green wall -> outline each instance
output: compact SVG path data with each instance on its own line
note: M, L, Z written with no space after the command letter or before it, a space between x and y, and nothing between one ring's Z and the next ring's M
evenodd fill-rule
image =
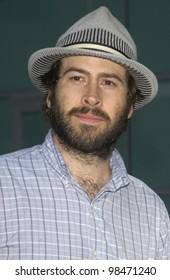
M119 20L127 26L138 47L138 60L153 70L157 76L159 81L159 93L155 100L144 108L135 113L128 130L119 140L118 147L124 158L130 173L138 177L144 181L158 193L164 200L170 213L170 166L169 162L170 156L169 142L170 138L170 56L169 52L170 48L170 1L168 0L94 0L51 0L45 1L39 0L31 1L19 0L15 1L11 0L0 0L0 100L0 154L6 153L17 149L34 145L42 142L49 127L41 115L40 109L41 105L41 94L34 89L29 79L27 71L27 63L30 55L35 51L42 48L54 46L57 39L68 27L85 14L102 5L106 5Z

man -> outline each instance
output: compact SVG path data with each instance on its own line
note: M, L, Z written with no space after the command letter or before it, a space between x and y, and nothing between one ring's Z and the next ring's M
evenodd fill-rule
M151 101L157 93L157 80L151 71L136 61L136 47L130 35L123 25L113 17L107 8L101 7L77 22L63 35L59 39L55 47L40 50L31 56L29 62L29 74L34 85L44 93L43 110L52 127L43 144L7 155L1 156L0 161L1 166L0 177L1 186L0 223L0 259L72 259L170 259L170 223L166 208L158 196L147 186L139 180L127 174L122 158L115 148L116 141L120 134L125 130L133 112Z

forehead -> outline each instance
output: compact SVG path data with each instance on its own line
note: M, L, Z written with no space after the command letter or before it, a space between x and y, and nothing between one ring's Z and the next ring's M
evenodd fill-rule
M118 73L122 75L125 75L127 71L126 70L124 67L117 63L110 60L97 57L87 56L69 56L71 57L66 57L61 59L60 63L61 69L65 70L71 67L76 67L84 69L89 71L90 72L94 72L92 71L99 72L97 71L108 72L114 72Z

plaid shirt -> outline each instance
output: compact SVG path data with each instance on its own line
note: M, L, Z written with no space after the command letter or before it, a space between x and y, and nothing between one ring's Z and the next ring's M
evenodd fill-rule
M114 150L111 161L112 179L100 192L94 200L90 201L83 190L73 179L70 175L62 157L53 141L50 130L43 144L6 155L0 156L0 260L8 260L27 260L31 259L38 260L52 259L50 260L107 259L114 260L125 259L170 259L170 221L164 205L158 196L147 186L139 180L127 174L124 164L118 152Z

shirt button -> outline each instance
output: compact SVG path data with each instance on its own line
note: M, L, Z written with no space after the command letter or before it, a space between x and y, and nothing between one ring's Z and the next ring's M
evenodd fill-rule
M65 187L68 187L68 183L69 184L68 180L64 180L63 183Z
M96 259L97 256L97 251L94 251L93 254Z

